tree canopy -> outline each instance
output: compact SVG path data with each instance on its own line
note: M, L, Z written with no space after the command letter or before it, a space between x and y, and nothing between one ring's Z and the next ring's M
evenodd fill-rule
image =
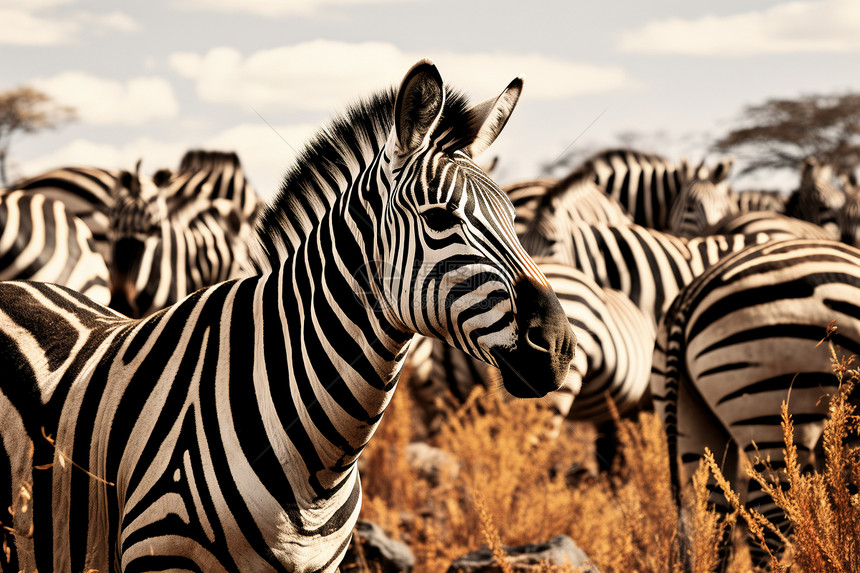
M0 93L0 185L7 186L6 167L6 161L12 137L17 133L30 133L46 129L52 129L65 122L73 120L76 115L73 108L56 104L49 96L31 87L24 86Z
M762 104L747 107L742 114L741 123L745 126L733 130L714 144L715 149L722 152L732 152L743 158L746 165L741 174L768 168L773 169L789 168L795 171L807 157L816 156L830 161L837 175L851 174L860 163L860 94L849 93L842 95L812 95L794 99L771 99Z

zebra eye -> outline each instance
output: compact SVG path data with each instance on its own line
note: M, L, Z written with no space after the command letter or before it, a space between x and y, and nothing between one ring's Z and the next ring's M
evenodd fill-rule
M437 232L443 232L462 222L455 214L447 209L441 208L432 208L425 211L422 214L427 225L433 230Z

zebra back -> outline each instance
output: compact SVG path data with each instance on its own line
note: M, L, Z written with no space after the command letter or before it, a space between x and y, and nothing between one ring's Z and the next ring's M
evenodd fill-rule
M633 220L618 202L605 194L593 181L593 175L588 169L581 169L560 180L542 179L514 184L504 188L516 210L515 226L518 236L523 236L531 225L554 225L555 219L596 223L627 224Z
M200 210L207 210L212 204L223 203L222 211L233 210L241 222L250 222L252 227L256 224L256 219L264 205L258 196L253 186L245 176L240 160L235 152L229 152L198 150L190 150L181 159L179 169L166 178L160 187L161 192L164 196L170 214L176 216L180 214L188 220L193 219Z
M666 229L668 211L685 180L686 175L679 167L658 155L626 149L615 149L605 151L587 160L585 166L593 171L596 183L611 197L619 202L632 217L636 224L659 229Z
M613 149L599 153L585 162L584 167L593 171L595 181L609 196L618 201L632 217L634 223L659 230L667 230L669 212L676 198L686 183L696 178L709 180L723 188L728 189L728 176L732 162L731 158L722 160L714 169L707 169L703 163L693 166L684 159L677 165L658 155L627 149Z
M103 257L94 250L92 236L87 225L67 211L63 203L39 193L29 193L22 190L0 192L0 281L25 280L53 283L69 287L84 294L100 304L107 304L110 297L108 287L109 275Z
M534 255L569 265L581 270L601 287L619 290L630 298L649 318L655 326L678 292L696 276L726 256L749 246L772 240L766 233L713 235L688 239L636 225L590 225L579 223L572 225L565 231L552 236L542 236L534 227L522 240L526 248L541 248Z
M705 234L742 234L751 235L763 233L773 240L777 240L799 238L821 240L830 240L830 234L824 229L812 223L770 211L752 211L729 215L706 230Z

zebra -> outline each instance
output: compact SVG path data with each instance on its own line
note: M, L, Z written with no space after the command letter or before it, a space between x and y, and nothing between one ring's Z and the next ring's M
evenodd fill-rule
M590 223L631 224L633 219L619 202L605 194L594 182L594 173L586 166L573 172L561 180L555 180L546 178L514 184L504 188L516 209L515 223L518 235L523 235L536 219L562 217Z
M707 234L755 234L764 233L772 240L799 238L821 240L830 240L830 234L823 228L812 223L770 211L749 211L727 216L703 232Z
M185 154L177 172L158 171L154 177L157 186L141 187L133 185L135 178L129 172L122 172L114 195L115 203L110 212L110 240L112 251L111 307L133 317L142 317L174 303L199 288L242 275L251 265L248 248L261 207L256 192L244 175L236 153L193 150Z
M22 190L0 191L0 280L30 280L60 284L81 292L95 301L105 305L109 299L109 279L107 267L101 255L94 251L90 230L82 221L67 211L63 203L38 193L28 193Z
M835 390L837 384L828 353L814 346L827 335L827 325L834 319L838 329L829 339L846 351L860 354L860 250L837 242L796 239L756 245L722 260L693 281L676 297L659 328L654 352L651 393L668 435L673 481L678 487L690 478L706 445L724 465L724 472L747 505L755 508L785 529L784 517L754 482L748 480L741 466L741 455L769 458L774 469L784 468L781 453L785 446L780 421L780 404L786 400L793 418L800 464L812 467L827 408L819 399ZM720 510L728 510L724 497L714 496ZM759 562L764 559L763 551L755 550ZM768 534L771 546L777 541Z
M838 220L838 213L846 199L845 192L832 185L831 180L833 175L831 163L826 159L813 157L809 157L804 162L801 173L800 187L790 195L786 208L786 214L822 226L829 234L831 239L838 240L840 236Z
M111 251L107 235L110 225L109 212L112 205L114 191L119 183L120 170L78 166L73 166L54 169L32 177L21 180L10 186L9 190L19 190L31 193L39 193L63 203L67 211L81 219L89 228L97 251L103 256L106 263L110 264ZM150 183L146 177L133 183L137 185ZM127 184L133 184L130 179Z
M660 230L667 230L669 210L675 198L687 182L695 178L707 179L722 185L727 185L727 178L732 162L730 158L724 159L711 171L702 164L693 166L682 160L678 166L658 155L627 149L610 149L587 159L583 166L593 171L596 183L610 196L618 201L632 217L636 224Z
M129 319L63 287L34 283L0 283L0 365L8 374L0 380L4 456L2 521L17 532L9 569L74 570L335 571L346 548L360 508L361 490L355 462L372 435L390 399L415 332L441 339L501 368L506 390L519 397L540 397L558 388L565 379L576 342L564 313L538 267L515 240L512 207L504 192L471 161L494 141L519 99L523 80L517 77L498 97L473 106L458 92L445 87L434 63L424 59L411 68L398 87L361 100L333 120L302 151L258 223L253 276L214 284L145 319Z
M216 151L196 149L185 153L176 172L161 170L155 174L158 188L164 194L169 212L178 212L196 203L229 202L239 218L243 221L250 221L252 227L264 205L259 198L254 187L246 177L238 155L231 151Z
M727 187L717 185L711 181L697 178L684 185L678 195L674 200L668 215L667 226L668 231L679 236L691 238L707 233L708 229L726 217L737 213L737 208Z
M558 228L532 226L521 238L524 247L536 260L545 258L580 269L601 287L619 290L631 299L635 305L643 311L655 328L663 314L680 290L696 276L727 255L750 246L771 240L767 233L747 234L713 235L688 239L637 225L586 224L581 222L570 222Z
M849 189L844 203L837 213L837 220L840 232L840 240L845 243L856 247L860 247L860 192Z
M769 190L747 189L748 190L733 191L732 195L737 207L737 211L743 213L757 211L768 211L783 214L786 210L786 198L780 191L774 190Z
M654 331L646 316L624 295L612 289L602 289L578 269L549 261L537 262L559 300L576 337L577 347L567 380L562 388L549 395L551 406L557 414L559 425L562 418L590 422L600 425L610 421L611 416L606 404L607 393L623 416L638 408L647 392ZM502 377L497 369L437 340L422 337L417 340L408 362L412 372L409 379L409 386L427 428L433 434L444 419L443 414L457 408L465 402L477 386L494 392Z

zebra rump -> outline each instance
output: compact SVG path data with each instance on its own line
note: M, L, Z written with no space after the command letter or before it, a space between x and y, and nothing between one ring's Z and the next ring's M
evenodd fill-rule
M102 255L94 250L93 240L88 227L79 219L67 211L63 203L38 193L17 191L0 192L0 280L28 280L59 284L81 292L97 302L105 305L110 297L108 288L109 280L108 270Z
M111 252L108 236L110 225L110 209L113 204L113 195L119 183L120 171L89 167L65 167L52 170L17 182L11 186L9 190L19 190L29 193L38 193L63 203L67 211L81 219L88 227L92 235L96 251L102 255L106 264L111 265Z
M860 346L860 250L832 241L790 240L756 245L722 260L688 285L672 304L658 330L652 366L651 393L667 432L673 480L678 488L690 479L706 446L723 462L724 472L746 504L786 527L781 511L744 472L740 456L767 458L777 471L782 465L784 443L780 407L786 401L795 426L794 435L802 467L813 467L827 409L823 396L833 392L838 383L826 348L815 348L828 333L827 326L834 320L838 330L829 339L845 352L859 354ZM727 511L727 501L716 493L711 499ZM751 548L760 564L766 559L759 549Z

